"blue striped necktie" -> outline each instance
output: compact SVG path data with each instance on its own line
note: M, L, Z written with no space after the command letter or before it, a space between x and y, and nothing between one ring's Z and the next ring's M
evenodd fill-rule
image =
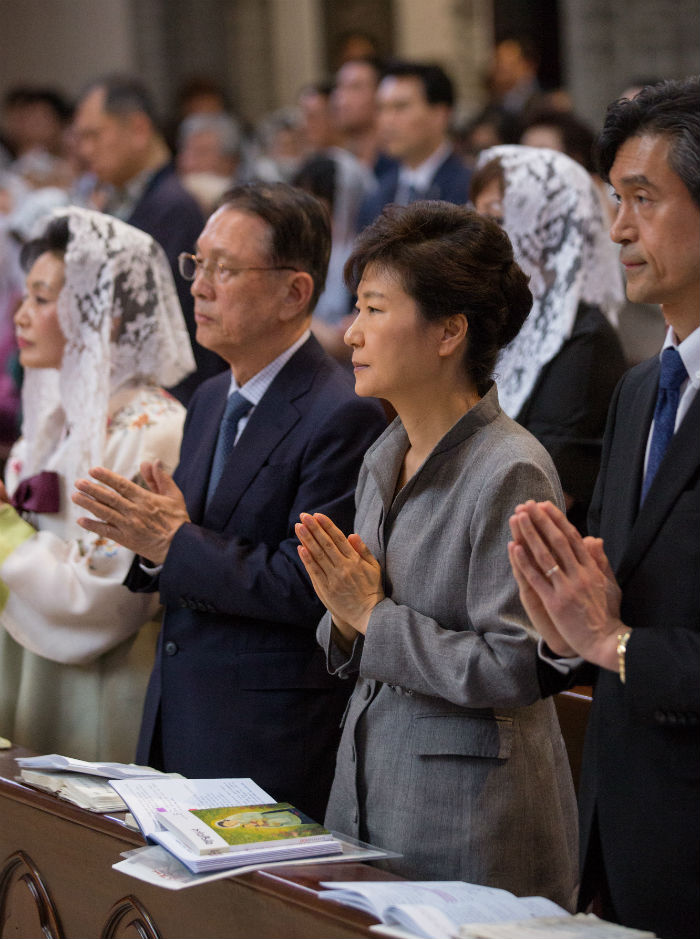
M216 489L235 444L238 424L241 418L245 416L252 407L252 403L238 391L234 391L228 398L220 426L212 465L207 493L207 503L208 503Z
M687 378L688 374L678 351L673 347L667 347L662 354L658 393L654 417L654 426L642 491L641 501L643 502L661 463L673 435L680 395L680 387Z

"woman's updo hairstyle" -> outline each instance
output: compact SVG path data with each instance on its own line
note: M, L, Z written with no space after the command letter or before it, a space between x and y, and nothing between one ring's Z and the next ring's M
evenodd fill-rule
M514 260L512 247L506 234L498 224L463 207L436 201L420 201L405 207L393 205L386 207L380 217L357 237L354 249L345 266L345 282L354 293L367 266L372 265L397 278L403 290L414 300L425 321L438 322L454 314L464 314L469 322L464 366L480 396L487 392L499 351L517 335L531 308L532 300L527 278Z
M20 263L24 273L28 272L38 258L43 254L49 252L63 258L67 249L70 235L68 217L60 216L50 221L42 235L25 243L20 252Z

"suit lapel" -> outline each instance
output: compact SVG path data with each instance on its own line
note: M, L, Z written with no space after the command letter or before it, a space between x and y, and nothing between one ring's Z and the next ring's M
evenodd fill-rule
M618 570L618 579L621 583L636 566L657 534L679 496L688 486L692 476L700 466L700 434L698 428L700 421L700 393L696 395L680 426L674 435L645 500L639 511L628 540L628 548L623 557Z

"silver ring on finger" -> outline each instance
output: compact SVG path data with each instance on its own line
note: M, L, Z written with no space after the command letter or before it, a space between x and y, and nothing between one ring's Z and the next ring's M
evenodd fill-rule
M555 572L559 570L560 569L558 564L555 564L555 565L545 572L544 575L547 578L551 578Z

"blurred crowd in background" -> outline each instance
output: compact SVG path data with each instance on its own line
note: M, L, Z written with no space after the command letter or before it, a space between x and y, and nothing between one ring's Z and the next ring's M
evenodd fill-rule
M254 180L291 182L312 192L326 204L332 218L333 248L326 288L315 312L314 331L326 349L342 361L347 355L342 339L354 303L343 282L342 269L355 235L390 202L407 203L423 197L469 202L471 176L480 151L499 144L517 143L564 152L594 176L605 212L612 218L614 207L590 160L596 130L577 115L565 88L544 91L538 80L539 58L536 44L526 36L508 36L495 44L484 82L489 101L476 113L470 102L456 101L453 82L440 66L429 63L381 62L370 42L356 36L348 40L335 73L299 89L296 107L276 110L251 127L233 113L224 90L208 76L194 76L178 91L176 111L165 120L156 115L149 92L135 76L97 76L76 100L68 100L58 88L27 85L12 88L2 101L0 119L0 439L5 450L17 435L20 381L12 319L25 287L18 252L53 208L73 204L99 209L138 226L161 242L175 270L180 251L192 251L203 222L232 185ZM650 340L646 345L643 318L623 343L630 364L657 349L664 328L657 311L648 315ZM210 352L196 348L198 372L174 391L185 404L197 383L223 366ZM629 88L610 88L610 99L631 95L655 78L631 78ZM189 285L176 276L185 316L194 336Z

